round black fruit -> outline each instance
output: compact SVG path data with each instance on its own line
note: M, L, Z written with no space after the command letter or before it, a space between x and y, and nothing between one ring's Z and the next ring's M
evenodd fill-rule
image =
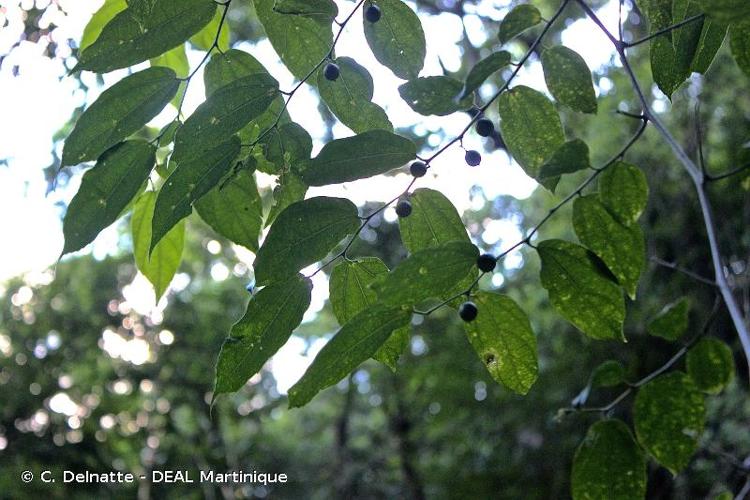
M478 313L478 309L476 305L471 301L467 301L462 304L459 309L459 314L462 320L466 322L470 322L476 319Z
M398 202L396 208L396 212L399 217L404 218L409 216L412 212L412 206L410 202L406 200L402 200Z
M479 135L483 137L489 137L494 131L494 126L491 120L484 118L481 119L476 122L476 130Z
M410 172L413 177L418 178L423 177L427 171L427 167L425 163L420 161L414 161L410 166Z
M478 166L481 162L481 155L478 151L472 150L467 150L465 156L465 160L468 165L473 167Z
M369 5L365 11L365 17L367 21L371 23L375 23L379 21L382 15L381 10L377 5Z
M328 63L325 68L324 71L325 78L330 81L334 81L338 79L340 74L340 69L338 65L334 63Z
M477 261L477 265L480 270L485 273L491 272L495 269L496 265L496 260L494 256L490 254L483 254L478 257Z

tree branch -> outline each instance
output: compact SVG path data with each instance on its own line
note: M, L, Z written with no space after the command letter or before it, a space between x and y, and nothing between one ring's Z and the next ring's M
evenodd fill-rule
M663 139L671 148L675 156L689 175L694 185L702 212L714 269L716 283L723 298L741 342L747 363L750 371L750 332L729 284L726 279L717 237L712 207L704 189L706 178L701 171L662 122L658 115L653 112L625 53L626 46L622 41L615 38L603 24L594 11L588 6L584 0L576 0L588 16L612 42L643 109L643 113L652 123Z

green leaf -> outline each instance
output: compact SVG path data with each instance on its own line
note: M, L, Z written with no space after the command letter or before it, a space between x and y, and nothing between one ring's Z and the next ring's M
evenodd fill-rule
M429 248L414 253L402 262L392 271L372 285L382 303L394 306L409 306L417 304L428 298L439 298L463 280L475 266L478 255L478 250L472 243L460 241L452 241L439 247Z
M575 452L571 479L572 487L572 496L574 500L604 499L609 500L628 500L645 498L647 482L647 465L644 455L626 424L619 420L610 419L597 422L590 427L584 440Z
M537 8L529 4L522 4L517 6L507 14L501 22L499 29L498 36L500 43L503 44L527 30L539 24L542 20L541 14Z
M597 113L597 102L591 72L583 58L576 52L564 46L556 46L544 51L542 55L542 61L545 80L548 88L557 101L576 111L587 113Z
M393 127L384 110L372 101L374 89L373 80L368 70L349 57L341 57L335 60L340 69L340 77L333 82L325 78L323 67L318 73L317 82L320 96L331 111L341 122L356 133L361 133L370 130L381 129L393 132Z
M542 166L538 174L540 179L545 179L556 178L564 174L573 173L582 170L591 168L588 144L579 139L575 139L562 144Z
M499 109L501 120L501 135L511 154L528 175L536 179L540 179L539 174L542 167L565 142L565 138L560 118L553 105L546 96L535 90L525 86L518 86L503 93L499 99ZM553 190L557 180L546 181L545 186Z
M399 87L399 92L401 96L414 111L423 115L432 115L445 116L461 110L469 109L472 105L472 97L468 96L458 100L464 89L463 83L450 77L444 76L432 76L419 78L406 82Z
M307 131L297 123L291 122L273 129L265 136L261 142L264 158L275 167L275 171L266 173L275 174L282 172L287 172L293 169L297 171L310 159L313 147L312 139Z
M310 186L319 186L342 183L382 174L404 165L416 157L416 146L411 140L383 130L373 130L349 138L334 140L325 145L317 157L313 158L302 172L302 180Z
M275 4L273 8L275 12L282 14L305 15L324 15L334 19L338 14L338 6L331 0L276 0Z
M172 160L179 164L183 159L191 159L223 142L265 111L278 94L278 82L266 74L253 74L236 80L214 92L185 122L176 135Z
M368 43L377 60L390 69L397 77L407 80L415 79L423 67L426 54L426 41L421 22L415 12L401 0L371 0L372 4L377 6L381 9L382 17L377 23L371 23L363 17L364 32Z
M184 78L188 76L190 69L184 43L150 60L151 67L160 67L172 69L178 78Z
M209 97L219 89L241 78L256 74L270 75L265 67L254 57L249 53L236 49L231 49L221 53L217 53L212 56L206 65L203 76L206 90L206 96Z
M609 360L600 364L593 372L591 378L591 387L612 387L622 384L625 380L625 369L620 362L613 360Z
M369 287L378 277L388 273L388 268L381 260L375 257L366 257L352 261L343 261L336 265L332 271L329 283L329 295L332 308L335 316L341 325L348 323L358 314L377 302L377 294ZM409 328L402 328L395 331L373 357L395 370L397 361L408 343L409 335Z
M92 242L101 231L116 221L123 211L142 188L155 164L155 148L144 141L126 141L111 149L101 157L95 166L84 174L80 187L67 209L63 223L65 242L62 255L79 250Z
M222 26L223 8L216 10L212 20L201 30L190 38L190 43L200 50L208 51L212 48L216 39L218 48L222 53L230 49L230 35L229 24L225 21Z
M522 395L526 395L538 377L537 344L527 316L513 300L506 296L484 292L478 292L473 299L480 313L473 322L465 323L466 332L470 342L494 380L515 392Z
M351 201L341 198L315 197L291 205L279 214L257 254L254 266L257 285L264 285L287 277L296 273L301 269L322 259L343 239L356 231L360 224L357 208Z
M731 348L725 343L715 338L703 338L688 351L686 361L687 372L697 387L704 392L711 394L719 394L728 386L734 377L735 367L733 354Z
M409 199L412 206L412 212L410 216L405 218L399 218L399 226L402 240L406 248L412 253L428 248L437 247L452 241L470 241L465 227L455 207L441 192L425 188L421 188L413 192Z
M649 190L645 174L636 166L623 162L617 162L605 170L600 176L598 183L600 199L615 219L627 226L634 225L638 220L646 208L648 200Z
M595 253L606 265L631 298L635 300L638 283L641 273L645 266L646 254L645 240L641 228L637 225L630 227L624 225L614 219L596 195L578 197L573 204L573 224L576 234L583 245Z
M157 302L166 291L181 263L185 236L185 222L181 221L171 229L151 251L149 256L149 249L152 233L152 223L157 197L157 193L153 191L147 191L140 196L135 205L131 223L131 228L133 243L133 252L137 269L150 281L154 288Z
M411 314L407 309L377 305L361 312L339 330L336 334L323 348L300 380L288 392L290 408L300 407L308 403L318 392L337 383L362 363L374 355L395 330L408 324Z
M79 46L79 52L83 51L93 43L100 35L105 25L111 21L116 15L127 8L127 4L125 0L106 0L101 8L94 13L84 29Z
M166 68L149 68L126 77L105 91L100 96L79 118L73 130L66 140L64 145L61 166L73 165L96 159L109 148L123 140L141 128L159 113L174 96L180 86L173 70Z
M274 189L273 193L274 203L266 219L266 226L271 225L280 213L284 211L287 207L296 202L301 201L305 198L308 186L303 183L299 176L290 172L281 175L277 185Z
M467 76L463 91L460 98L462 99L467 97L480 87L492 74L508 66L511 61L511 54L506 51L498 51L485 58L480 61L472 68Z
M542 284L549 293L550 302L558 312L586 335L595 339L625 340L623 333L623 324L625 317L625 304L620 288L601 271L601 263L583 247L561 240L547 240L540 243L537 248L542 264L540 276Z
M662 311L647 325L648 332L652 335L661 337L673 342L678 339L686 332L689 325L689 320L690 300L684 297L664 307Z
M195 207L201 218L219 234L233 242L254 251L258 250L258 241L263 224L262 209L262 201L252 173L243 169L224 185L217 185L195 203Z
M388 273L388 267L377 257L367 257L353 261L343 261L336 265L331 273L329 284L329 296L334 315L341 325L348 323L354 316L377 302L377 294L370 287L377 277Z
M281 59L294 76L301 80L325 58L331 48L333 41L330 15L315 15L305 16L281 14L272 10L276 0L254 0L256 12L270 42Z
M675 475L686 467L698 447L698 441L703 431L705 415L704 398L689 376L681 372L672 372L651 381L639 389L634 406L634 421L637 439L644 448L662 465L668 468Z
M750 19L730 25L730 42L731 52L737 64L746 75L750 76Z
M229 335L223 344L217 361L214 394L214 400L218 394L236 392L254 375L259 372L268 359L272 356L287 342L293 331L301 322L304 315L310 304L312 284L309 279L296 275L286 280L265 287L251 298L244 316L232 328Z
M151 251L170 229L181 220L190 215L192 211L192 204L212 190L231 169L240 150L240 144L238 139L233 136L227 141L222 143L210 150L202 152L179 163L169 176L159 192L152 227Z
M691 71L698 73L705 74L713 61L725 38L728 30L728 24L710 19L704 19L701 34L696 51L691 64Z
M391 372L396 372L399 359L408 348L410 341L410 333L411 329L409 325L396 329L390 336L381 346L373 356L374 359L390 368Z
M674 30L665 33L651 40L650 52L652 73L655 81L664 94L671 98L672 93L694 72L704 73L710 65L722 43L726 33L726 23L721 21L699 19ZM649 21L650 33L654 33L690 18L706 10L701 8L696 0L643 0L639 5ZM710 11L715 9L713 1Z
M157 0L149 17L140 23L134 9L127 9L117 14L102 30L96 41L80 54L79 61L73 71L86 70L102 73L131 66L162 54L186 41L211 21L216 10L216 3L212 0Z
M697 0L703 12L712 17L725 22L735 22L741 19L750 17L750 5L744 0Z

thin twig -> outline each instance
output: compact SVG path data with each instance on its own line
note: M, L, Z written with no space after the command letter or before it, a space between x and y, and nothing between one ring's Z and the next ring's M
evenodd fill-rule
M713 182L725 179L733 176L743 172L746 170L750 169L750 163L749 163L739 167L731 170L722 174L713 175L709 174L706 174L706 182Z
M649 41L659 36L669 33L674 30L697 21L704 19L705 14L701 13L702 14L695 15L682 21L665 28L659 30L647 36L632 42L623 42L623 48L629 48L637 46Z
M715 281L711 280L700 275L688 269L681 267L675 263L666 261L656 256L649 257L652 262L658 265L681 273L693 279L710 286L716 287L717 285Z

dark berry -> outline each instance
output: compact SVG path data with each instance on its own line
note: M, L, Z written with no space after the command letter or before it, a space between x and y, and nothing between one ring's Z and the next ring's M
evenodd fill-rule
M402 200L398 202L396 208L396 212L399 217L404 218L409 216L412 212L412 206L410 202L406 200Z
M466 322L470 322L476 319L478 313L478 309L476 305L471 301L467 301L462 304L459 309L459 314L462 320Z
M371 23L375 23L379 21L382 15L381 10L378 6L374 5L369 5L365 11L365 17L367 21Z
M338 65L334 63L328 63L325 68L324 73L326 79L330 81L334 81L338 79L340 74L340 69Z
M496 259L493 255L489 254L483 254L478 257L477 261L477 265L480 270L485 273L491 272L495 269L496 265Z
M489 137L494 131L494 126L491 120L484 118L479 120L476 124L476 130L479 135L483 137Z
M472 150L467 150L465 156L465 160L468 165L473 167L478 166L481 162L481 155L478 151Z
M467 112L468 113L470 117L474 118L475 117L481 113L481 111L478 107L474 106L475 107L471 107Z
M427 171L427 167L425 163L420 161L414 161L410 166L410 172L412 176L416 178L423 177Z

